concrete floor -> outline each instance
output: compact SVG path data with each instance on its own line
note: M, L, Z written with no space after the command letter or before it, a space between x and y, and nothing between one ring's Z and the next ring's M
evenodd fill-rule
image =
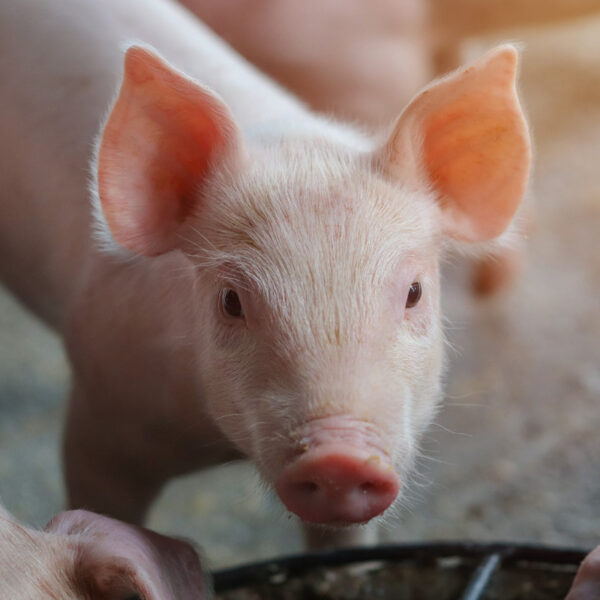
M477 303L468 293L465 267L460 264L448 270L444 307L450 323L449 334L452 347L445 406L424 442L424 456L410 493L412 507L382 528L383 539L401 541L452 538L519 540L589 546L600 541L600 21L584 21L567 27L535 31L511 32L510 38L526 40L521 86L536 138L536 164L533 191L536 206L535 229L529 241L525 271L512 289L487 304ZM64 495L60 472L60 431L69 375L59 341L6 295L0 295L0 498L21 519L41 526L64 506ZM150 525L162 531L182 534L201 543L214 567L300 550L300 539L295 521L287 516L273 496L264 495L249 465L238 462L171 483L151 512ZM477 53L483 44L481 40L469 50Z

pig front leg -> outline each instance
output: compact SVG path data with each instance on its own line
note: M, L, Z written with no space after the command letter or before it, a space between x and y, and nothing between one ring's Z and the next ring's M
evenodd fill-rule
M135 395L121 395L111 386L111 391L99 394L80 383L74 385L71 395L64 440L64 460L69 507L89 509L134 524L142 524L150 505L166 482L174 477L242 457L240 453L214 427L209 420L198 415L178 414L174 411L167 414L152 408L150 391L145 387Z
M133 524L142 524L149 507L167 478L148 469L148 462L141 444L142 432L133 430L129 439L121 437L120 432L94 411L81 388L75 386L71 394L68 417L64 436L64 464L69 508L83 508L111 516Z

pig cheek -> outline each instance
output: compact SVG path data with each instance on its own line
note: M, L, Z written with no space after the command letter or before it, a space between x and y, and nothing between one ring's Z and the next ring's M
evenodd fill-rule
M413 399L412 416L414 429L418 434L429 424L435 412L441 396L441 377L444 363L443 340L440 323L436 323L430 327L427 336L414 337L411 341L411 353L414 358L409 368L412 388L411 395Z
M251 332L235 332L219 331L214 339L214 352L207 372L211 373L208 408L210 414L224 434L247 456L256 459L260 451L261 441L264 436L265 424L269 422L270 413L269 408L273 403L269 401L268 387L272 384L274 359L268 355L260 341L254 339ZM267 427L267 431L271 436L273 431Z
M435 295L429 295L418 310L412 310L399 328L395 342L392 346L392 360L400 387L405 390L403 397L404 436L416 436L429 423L439 399L441 387L440 379L443 368L443 339L438 308L434 305Z
M208 412L222 432L244 453L248 454L251 447L247 429L248 413L251 409L252 393L248 375L252 368L252 347L245 338L234 331L215 327L209 344L210 350L205 353L205 365L202 372L211 374L202 384L206 394L206 403Z

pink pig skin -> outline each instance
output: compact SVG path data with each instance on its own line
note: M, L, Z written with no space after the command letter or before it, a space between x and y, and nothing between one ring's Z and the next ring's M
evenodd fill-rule
M385 138L367 136L345 125L318 117L252 68L174 3L158 0L117 0L49 3L3 2L0 23L0 155L0 275L21 300L64 336L74 373L65 438L66 476L71 506L89 508L138 524L161 486L171 477L242 455L252 458L263 478L276 488L284 504L306 522L335 528L330 539L351 539L346 526L374 520L398 500L423 430L431 420L440 396L444 349L439 310L439 260L448 243L487 242L506 231L526 189L530 159L529 137L515 90L517 54L511 46L499 46L470 67L428 87L405 108ZM123 46L140 39L157 49L130 46L123 63ZM88 196L90 172L93 210Z
M18 522L0 505L0 597L7 600L38 600L42 598L57 600L112 600L119 598L139 597L148 600L203 600L206 596L206 584L197 554L189 544L95 514L80 510L62 513L53 519L43 531L34 530Z

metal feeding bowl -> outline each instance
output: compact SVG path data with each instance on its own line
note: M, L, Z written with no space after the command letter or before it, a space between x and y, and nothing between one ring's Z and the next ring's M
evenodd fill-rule
M564 600L578 567L587 552L578 550L529 545L457 543L437 543L431 544L393 545L342 550L294 556L216 572L213 577L216 597L223 600L363 600L387 599L410 600Z

